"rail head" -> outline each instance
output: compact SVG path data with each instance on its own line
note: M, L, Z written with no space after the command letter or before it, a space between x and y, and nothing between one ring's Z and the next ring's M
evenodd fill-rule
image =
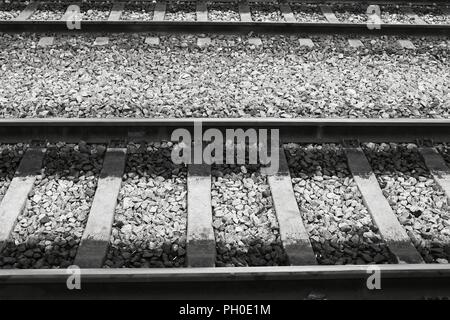
M356 279L364 279L376 269L384 279L394 279L405 278L409 279L426 278L450 278L450 264L386 264L384 265L335 265L293 266L259 267L187 268L170 269L166 268L119 268L79 269L80 275L84 282L91 283L102 282L183 282L240 281L303 280ZM66 281L68 275L73 274L67 269L5 269L0 271L0 284L13 283L42 283Z

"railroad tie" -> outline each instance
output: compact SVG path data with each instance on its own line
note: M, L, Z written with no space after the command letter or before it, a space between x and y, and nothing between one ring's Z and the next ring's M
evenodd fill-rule
M363 42L362 44L361 40L357 39L348 39L348 44L349 42L350 47L355 48L364 47Z
M54 37L41 37L39 40L38 45L37 43L38 47L43 47L52 46L54 43Z
M422 19L413 11L411 7L407 6L403 6L405 7L401 7L401 9L405 15L414 20L415 24L426 25L427 23Z
M409 40L398 40L398 43L401 48L407 49L411 49L411 50L415 49L415 47L413 43Z
M326 5L321 5L320 8L324 16L329 23L339 23L339 21L336 16L332 10L330 6Z
M399 222L387 200L383 195L375 175L362 149L359 147L345 147L344 150L347 158L348 166L352 174L354 180L362 196L364 203L378 228L381 236L386 243L392 254L395 255L399 263L423 263L423 259L414 246L406 232Z
M255 48L260 47L263 45L262 40L260 38L256 37L252 37L248 39L248 43L250 46L254 46Z
M153 21L164 21L165 17L166 7L166 2L164 1L158 1L155 5L153 19Z
M186 252L187 260L188 267L215 267L216 250L214 233L212 225L211 185L211 166L203 164L193 164L188 166L187 190L188 194L187 203L187 248Z
M299 39L299 42L300 46L305 46L310 48L314 47L314 44L312 40L308 38L303 38Z
M150 46L158 46L160 45L160 41L159 37L146 37L145 40L145 44L149 45Z
M201 48L205 48L211 45L212 43L212 42L211 38L207 37L197 38L197 47Z
M282 14L285 21L288 22L296 22L296 19L291 9L291 7L288 2L282 1L279 4L280 10Z
M109 42L109 37L97 37L94 42L93 45L96 46L100 46L107 45Z
M279 150L279 166L277 174L268 175L268 182L270 187L275 210L278 222L280 235L283 246L288 258L290 265L309 265L318 264L313 250L296 201L292 185L292 182L283 146Z
M106 257L109 246L112 227L117 199L120 190L126 159L126 148L115 148L109 147L106 152L102 169L86 226L75 259L74 264L82 268L101 268Z
M108 21L119 21L121 16L124 9L125 3L121 2L116 2L118 3L114 3L112 8L108 17ZM107 45L109 42L109 37L97 37L92 45L96 46L100 46Z
M422 157L434 180L437 184L445 193L449 202L450 198L450 170L445 161L436 148L432 147L420 146L419 151Z
M108 21L119 21L123 12L125 5L125 3L123 2L117 2L115 3L114 3L111 9L110 13L108 17Z
M12 20L18 21L21 21L29 19L34 13L37 9L39 5L39 2L31 2L25 7L23 11L21 11L19 15Z
M450 7L444 7L440 8L440 9L444 15L450 16Z
M198 0L196 6L196 21L203 22L209 21L208 20L208 18L207 5L205 0Z
M240 21L243 22L252 22L252 18L251 16L249 4L247 0L241 0L239 3L239 7Z
M7 191L0 205L0 252L8 240L15 225L18 217L24 209L28 198L28 196L32 189L36 178L40 173L41 168L46 149L41 147L30 147L24 154L18 167L15 176L11 182Z

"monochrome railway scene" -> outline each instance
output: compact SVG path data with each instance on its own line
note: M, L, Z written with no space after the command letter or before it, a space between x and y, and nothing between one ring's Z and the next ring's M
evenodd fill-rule
M246 315L265 318L276 313L276 300L390 299L449 300L450 294L450 0L140 0L46 0L40 1L0 0L0 299L142 299L183 301L171 311L181 319L188 314L206 318ZM223 300L218 308L190 300ZM255 300L251 303L233 304L230 300Z

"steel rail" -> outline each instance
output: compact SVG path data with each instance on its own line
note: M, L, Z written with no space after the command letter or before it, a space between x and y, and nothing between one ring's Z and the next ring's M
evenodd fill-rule
M285 0L285 2L297 4L347 4L370 5L394 5L403 4L414 5L427 6L436 4L441 6L444 5L450 5L450 1L446 0L435 0L431 1L415 0L396 0L392 1L386 0ZM284 1L276 0L248 0L249 3L281 3ZM208 0L208 2L213 3L225 3L223 2L238 3L240 0ZM193 2L193 0L169 0L166 2Z
M25 20L21 21L11 20L0 20L0 32L16 33L17 32L33 32L37 33L44 32L67 33L103 33L136 32L163 32L196 33L246 33L250 32L273 33L316 33L339 34L343 33L362 34L376 34L380 35L384 34L421 35L448 35L450 32L450 24L381 24L379 29L369 29L366 23L291 22L234 22L212 21L199 22L195 21L142 21L138 20L118 21L81 21L81 29L69 30L65 21L55 20Z
M434 0L430 1L418 0L396 0L392 1L386 0L288 0L287 3L302 4L348 4L371 5L393 5L404 4L422 6L439 5L441 6L446 5L450 5L450 1L446 0ZM278 3L283 2L278 0L248 0L249 3L265 3L269 4L274 3ZM208 3L239 3L239 0L208 0ZM75 2L68 0L59 1L46 0L38 2L45 3L54 3L71 4ZM167 0L166 3L175 2L195 2L195 0ZM13 3L19 3L22 1L13 1ZM4 1L0 1L0 4L7 3ZM98 2L103 2L100 0L98 0Z
M359 299L416 298L437 298L450 296L450 265L425 264L395 265L292 266L266 267L187 268L169 269L80 269L81 290L67 290L66 282L70 274L66 269L20 270L0 270L0 298L101 298L177 298L186 299L201 298L212 299L216 298L227 299L251 298L256 299L276 299L285 298L298 299L305 298L312 292L319 293L330 299L354 298ZM370 290L367 286L367 278L374 273L374 267L380 276L381 290Z
M76 142L80 140L94 143L106 143L112 140L137 141L170 141L172 133L175 129L183 128L193 133L195 124L201 124L203 129L216 128L223 132L227 129L278 129L281 142L328 143L338 143L344 140L358 140L362 142L414 142L418 140L431 140L435 142L450 142L450 119L338 119L302 118L290 119L268 118L195 118L161 119L98 119L94 118L80 119L45 118L45 119L26 118L22 119L0 119L0 141L6 143L26 142L31 140Z

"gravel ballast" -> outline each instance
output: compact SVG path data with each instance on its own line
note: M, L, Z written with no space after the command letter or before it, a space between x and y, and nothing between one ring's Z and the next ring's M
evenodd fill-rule
M98 145L87 145L81 142L77 145L60 143L48 146L47 153L44 159L44 164L42 174L36 181L23 212L19 217L11 238L0 257L0 268L63 268L72 265L88 216L97 183L97 179L101 169L105 147Z
M440 7L430 6L413 6L412 9L415 13L427 23L430 24L450 24L450 16L443 13L439 8Z
M16 18L25 7L27 5L20 3L9 3L3 2L5 3L0 3L0 20L8 20Z
M207 7L208 9L208 20L213 21L233 21L235 22L240 21L240 16L237 3L218 3L208 3Z
M448 41L445 37L429 39L412 38L416 50L399 49L396 37L361 37L364 47L356 50L349 47L347 37L313 37L314 48L301 47L297 36L261 36L263 46L255 50L248 44L248 38L235 35L209 35L214 44L205 49L196 48L197 35L160 36L161 44L155 48L144 44L145 35L109 35L109 44L101 47L93 46L96 35L58 35L52 48L37 48L40 36L18 35L0 35L0 117L158 117L339 117L362 118L446 118L450 117Z
M196 6L195 2L175 2L173 3L167 4L165 16L165 20L174 21L196 21Z
M134 3L128 3L126 4L121 16L121 20L137 20L150 21L153 19L155 4L153 3L140 2L136 2Z
M254 3L250 4L250 9L252 20L255 21L261 22L266 21L284 21L283 17L278 5L274 3L274 4Z
M29 20L59 20L62 18L68 7L68 5L62 3L56 2L54 3L41 3L38 7L36 11L30 16Z
M12 179L14 178L15 172L18 166L27 147L26 145L19 143L21 144L8 145L10 144L1 144L0 147L0 202L6 193Z
M322 13L318 5L291 3L290 3L290 6L295 18L297 22L326 22L326 18L325 17Z
M380 6L381 15L381 19L383 23L398 23L411 24L416 23L414 19L409 17L397 6Z
M388 200L394 212L425 261L429 263L447 263L450 255L450 212L445 194L437 185L426 168L416 146L412 144L405 145L387 144L371 144L365 144L365 151L368 158L385 196Z
M332 7L334 12L336 16L340 22L353 23L366 23L368 19L368 15L366 13L366 8L361 5L355 4L349 5L345 4L343 5L336 5Z
M111 246L104 266L117 268L124 267L184 267L186 250L186 223L187 219L186 204L187 186L185 166L174 165L171 159L171 143L154 144L150 145L132 145L128 147L128 156L121 189L119 195L111 238Z
M290 144L285 147L288 158L294 192L317 259L320 264L360 264L393 262L392 256L383 241L367 210L362 201L361 195L347 167L346 160L341 148L335 145L310 145L302 146L294 144Z
M213 167L212 174L212 190L213 224L217 250L216 261L216 266L221 267L260 266L285 265L287 261L280 239L278 223L271 199L270 190L265 177L261 175L257 166L222 165Z
M81 7L82 19L87 20L107 20L108 17L110 13L111 7L111 3L105 2L95 1L89 2L87 2L83 3Z

